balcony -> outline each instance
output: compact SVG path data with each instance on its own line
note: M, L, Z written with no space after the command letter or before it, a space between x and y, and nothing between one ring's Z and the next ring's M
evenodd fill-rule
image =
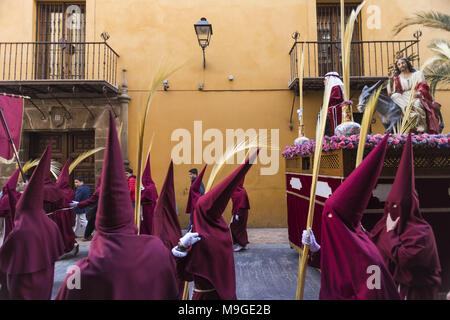
M117 78L117 62L119 55L105 42L0 42L0 92L25 95L34 98L69 97L95 97L116 95L119 88Z
M415 68L420 65L419 46L419 37L414 40L396 41L356 41L351 43L350 70L350 80L352 89L360 89L365 85L369 85L381 80L386 80L389 68L392 68L395 60L399 57L410 57ZM302 51L304 52L304 69L303 86L305 90L324 90L323 77L327 72L336 71L342 75L341 48L341 41L296 41L293 45L289 53L290 59L290 74L289 89L298 91L298 65L300 62Z

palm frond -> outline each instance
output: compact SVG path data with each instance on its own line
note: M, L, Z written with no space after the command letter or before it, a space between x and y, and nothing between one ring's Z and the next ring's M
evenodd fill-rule
M429 85L431 95L434 96L438 85L444 87L450 85L450 62L446 63L434 63L424 70L424 75Z
M429 43L428 48L434 52L441 58L442 62L445 62L450 60L450 45L448 41L444 40L433 40Z
M55 179L57 179L60 173L62 166L62 164L53 159L51 159L50 170L50 171Z
M393 28L394 34L395 36L399 33L404 29L409 26L414 25L422 25L426 27L448 31L450 31L450 15L434 11L429 12L420 12L416 13L412 16L404 19Z
M382 86L379 86L378 90L372 95L366 105L361 125L360 137L357 151L356 164L357 168L362 161L364 152L366 137L370 123L372 119L379 96L381 92Z
M151 83L149 93L145 110L144 115L140 120L138 128L138 136L137 161L135 195L135 222L139 233L140 225L140 208L142 176L144 161L144 136L151 104L153 100L156 91L163 81L163 80L168 78L171 75L184 66L184 64L176 66L164 65L161 64L154 75Z
M96 153L105 149L105 147L97 147L99 148L92 149L85 152L81 154L70 164L69 169L69 174L71 174L75 167L78 165L87 158L95 154Z
M304 52L302 49L301 58L298 74L299 80L299 110L301 110L301 117L299 123L300 128L299 137L303 136L304 133L303 128L304 123L303 112L303 87L304 67Z
M23 172L25 173L31 168L35 166L37 166L37 164L38 164L40 160L38 159L31 160L31 159L27 161L23 166Z
M121 141L122 137L123 123L123 121L121 121L118 131L118 137L120 146L122 143L122 139Z
M350 65L351 45L355 23L360 12L362 8L365 4L364 0L356 9L352 11L348 19L347 25L346 25L343 39L341 39L342 55L342 68L343 72L344 94L344 100L350 100ZM343 6L343 0L341 0L341 9ZM342 28L345 26L340 26Z
M277 148L271 147L267 141L258 141L258 137L254 136L238 143L228 150L225 153L221 158L213 167L211 172L205 189L205 193L209 191L212 187L215 180L219 173L223 168L228 161L230 159L240 152L253 149L260 147L261 148L266 148L270 150L277 150Z
M307 219L306 230L310 227L312 227L314 215L316 189L319 172L321 156L323 145L324 136L325 134L326 118L328 110L328 105L331 93L331 86L329 81L325 88L320 118L320 126L318 132L318 137L316 137L316 144L314 154L313 168L313 173L310 192L310 199ZM309 247L305 245L301 256L299 256L298 279L296 297L297 301L303 298L306 270L306 265Z
M51 174L53 175L56 180L58 176L59 176L62 165L60 163L53 159L51 159L50 170ZM36 159L32 160L30 159L24 164L22 168L24 174L32 168L38 165L40 161L40 159Z
M416 127L418 121L418 117L417 116L411 117L406 121L404 128L403 127L400 133L403 134L408 134L410 130Z

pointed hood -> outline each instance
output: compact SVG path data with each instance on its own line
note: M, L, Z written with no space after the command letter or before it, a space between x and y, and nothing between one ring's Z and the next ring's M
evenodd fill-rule
M193 230L199 233L202 239L192 247L186 261L186 271L193 275L201 277L210 282L217 292L220 299L227 300L232 300L236 299L236 282L232 240L230 230L222 215L234 191L239 183L251 167L259 152L259 148L245 163L240 166L214 188L199 198L193 212L192 216Z
M138 235L136 226L134 222L134 212L131 201L120 147L117 135L115 122L111 111L109 117L109 132L104 157L103 168L101 176L101 185L95 225L97 230L90 245L88 256L79 260L76 265L80 268L80 274L82 286L80 290L70 290L67 285L62 285L55 299L94 300L172 300L177 298L179 291L175 277L176 271L174 257L159 238L145 234ZM64 283L71 281L69 274Z
M142 183L144 186L145 187L155 183L154 182L152 179L150 161L150 154L149 154L147 159L146 166L142 175Z
M325 203L322 213L321 230L321 282L319 299L345 300L388 300L399 299L399 297L395 283L378 250L365 231L361 228L360 222L382 169L387 146L388 135L386 135L377 147L373 150L338 188ZM380 285L376 290L368 286L368 272L373 266L377 266L378 281Z
M51 162L51 152L49 160L48 167L48 171L44 175L44 180L41 186L43 188L43 192L44 210L48 213L53 212L60 209L64 206L65 195L63 191L56 184L52 179L50 170ZM53 145L52 144L52 139L50 138L49 146Z
M376 185L377 181L382 169L387 148L387 142L390 134L386 134L382 140L375 149L371 151L369 155L364 160L345 180L326 202L329 208L339 215L349 228L354 228L359 225L363 214L369 202L373 190Z
M75 199L75 193L70 184L70 177L69 173L70 159L67 159L67 160L63 168L62 168L60 173L56 182L56 185L64 195L64 201L63 206L66 207L70 204L69 203Z
M196 207L197 211L202 213L207 220L216 220L221 217L234 191L250 168L259 153L259 148L253 155L248 158L246 162L239 167L232 173L215 187L199 198Z
M6 189L14 190L15 191L17 186L18 180L20 173L20 168L16 169L10 177L5 184L4 184L2 189L4 194L6 194Z
M0 270L6 273L11 274L32 273L50 267L59 257L64 251L64 246L58 226L46 216L43 208L44 194L44 188L42 187L50 169L51 149L51 142L44 152L38 165L35 169L28 184L25 189L17 204L13 229L0 250Z
M52 142L50 141L49 145L44 152L38 164L33 173L31 178L20 199L17 205L16 219L21 215L26 214L30 216L41 216L43 207L44 197L44 190L43 186L45 182L49 177L51 159L52 147Z
M143 203L150 201L155 202L158 198L158 194L155 183L152 179L151 172L150 157L150 153L147 159L147 161L146 166L142 175L142 184L144 188L141 193L141 198Z
M250 206L247 192L245 188L244 187L245 176L244 175L232 195L232 213L234 214L236 213L238 209L250 209Z
M391 268L394 279L399 283L409 287L427 288L426 294L430 294L434 290L428 290L434 287L437 293L441 283L441 267L433 229L421 215L419 202L415 187L414 165L411 135L409 133L393 185L385 204L384 215L371 230L371 238L379 250L385 261ZM387 232L386 221L390 213L392 220L400 219L395 230ZM427 299L435 299L438 297L430 295ZM405 298L403 290L400 297ZM419 274L414 270L420 270ZM406 299L412 299L408 295ZM414 268L409 267L414 264Z
M206 170L207 165L206 164L200 173L191 185L190 188L187 205L186 208L186 213L192 213L196 204L198 200L202 194L200 193L200 189L202 182L203 177Z
M134 221L133 213L134 212L130 198L127 181L125 174L121 149L118 139L114 117L110 110L109 121L109 127L108 138L104 158L102 174L102 178L98 208L95 225L98 231L104 233L125 233L136 234L137 230Z
M176 208L173 168L173 162L171 160L164 184L161 190L160 196L154 211L153 222L153 229L152 234L160 238L167 248L171 250L176 245L181 237L181 229L178 218Z
M424 220L420 212L419 202L416 191L415 186L414 163L411 137L411 133L410 133L405 144L401 159L392 188L386 200L385 207L385 214L390 213L392 219L394 220L398 217L400 217L399 232L401 232L404 226L404 222L417 219Z
M8 211L12 214L12 218L11 223L13 222L14 216L15 207L13 208L10 207L10 202L9 198L10 196L14 197L13 202L17 202L20 196L20 193L16 191L16 188L20 171L21 170L17 169L14 172L3 186L2 189L2 195L0 198L0 212L4 211ZM5 213L2 214L5 215Z
M67 160L60 173L56 182L56 185L60 188L65 188L70 187L70 177L69 173L70 159L67 159Z

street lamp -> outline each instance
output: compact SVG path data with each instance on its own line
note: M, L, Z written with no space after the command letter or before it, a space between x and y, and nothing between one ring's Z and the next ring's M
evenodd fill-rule
M205 17L202 17L201 20L194 24L194 28L197 36L198 42L203 52L203 66L205 69L205 48L209 45L211 34L212 36L212 25L207 21Z

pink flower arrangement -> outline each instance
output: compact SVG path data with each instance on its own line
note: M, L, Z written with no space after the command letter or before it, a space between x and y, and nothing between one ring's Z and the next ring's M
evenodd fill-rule
M412 143L414 148L450 148L450 133L434 135L430 134L412 134ZM359 142L359 135L353 135L349 137L341 136L325 136L322 149L323 151L327 151L341 149L357 149ZM309 142L301 145L287 146L282 153L282 157L289 159L299 156L310 155L314 152L315 147L315 143L314 139ZM389 137L388 142L390 148L395 149L402 149L408 135L394 134ZM365 147L372 150L382 139L385 135L379 134L367 135L366 140Z

